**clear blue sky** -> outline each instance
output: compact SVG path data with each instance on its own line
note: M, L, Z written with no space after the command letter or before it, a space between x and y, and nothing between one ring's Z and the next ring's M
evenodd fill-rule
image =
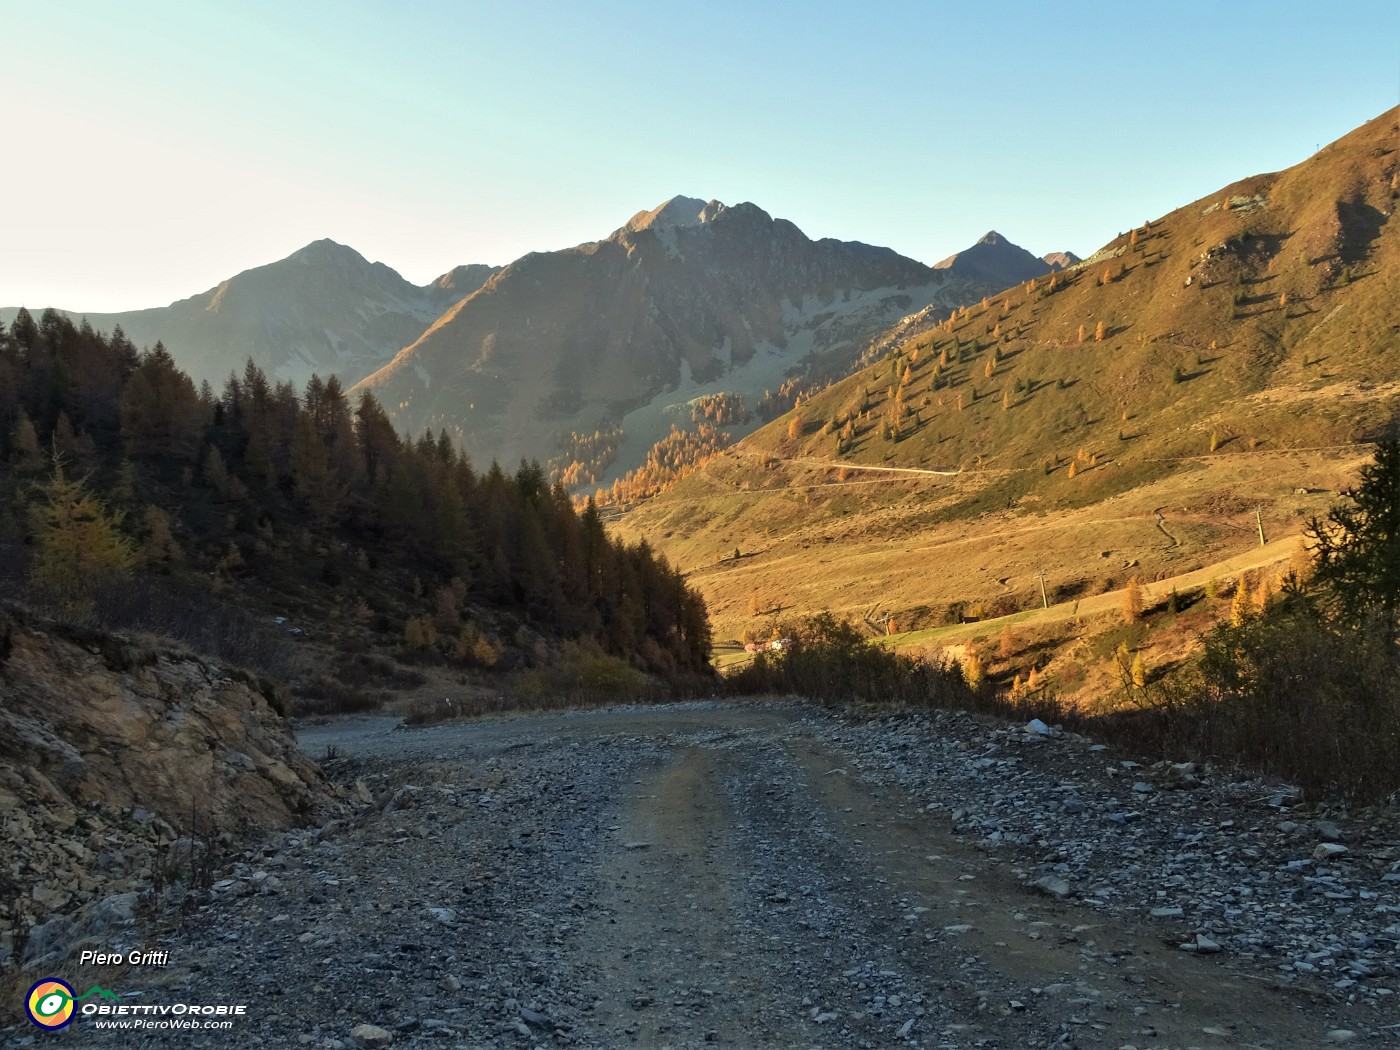
M459 262L495 262L603 237L637 211L677 194L755 203L811 234L878 243L931 263L994 228L1038 254L1065 247L1086 254L1123 229L1246 175L1287 166L1400 101L1400 40L1394 0L1357 0L1339 7L1306 2L800 3L530 2L177 0L1 0L0 122L9 146L0 174L0 303L103 311L164 304L328 235L422 283Z

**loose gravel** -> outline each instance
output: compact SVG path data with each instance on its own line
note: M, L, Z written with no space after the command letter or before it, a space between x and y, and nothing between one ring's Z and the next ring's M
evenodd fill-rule
M230 1031L98 1031L84 1018L60 1034L10 1030L7 1045L239 1047L843 1047L1304 1047L1400 1043L1400 835L1394 811L1306 812L1288 787L1186 766L1144 766L1049 727L1005 726L945 712L862 718L793 703L731 705L713 702L452 723L408 731L385 719L354 719L302 731L302 746L365 800L358 816L268 841L151 923L129 926L120 945L169 950L163 969L74 970L69 981L114 986L126 1004L247 1003Z

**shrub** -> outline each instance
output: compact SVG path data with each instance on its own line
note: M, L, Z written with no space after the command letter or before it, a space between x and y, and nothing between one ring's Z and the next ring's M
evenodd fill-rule
M1381 799L1400 789L1400 767L1394 760L1400 752L1400 660L1383 621L1376 619L1362 629L1330 620L1311 597L1292 590L1266 612L1237 625L1225 623L1207 636L1197 694L1188 705L1189 718L1175 720L1186 743L1205 755L1242 761L1262 771L1291 779L1310 795L1338 794L1356 800Z
M785 649L760 654L753 662L728 680L733 691L746 694L787 693L825 701L855 701L960 707L973 707L990 701L989 690L971 690L956 666L920 660L870 643L854 625L826 613L802 621L783 625L781 636L787 644Z
M511 683L512 690L535 706L565 706L660 699L664 692L658 683L625 661L584 643L570 642L564 645L558 657L545 666L516 675Z

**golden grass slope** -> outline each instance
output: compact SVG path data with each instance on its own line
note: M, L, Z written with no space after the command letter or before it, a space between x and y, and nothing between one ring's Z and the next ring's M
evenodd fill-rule
M1400 129L1393 109L1287 171L1247 178L1124 234L1069 272L1016 287L958 313L954 321L896 340L885 357L800 406L755 434L666 495L632 510L618 527L649 539L692 575L709 600L719 640L765 624L775 615L829 609L868 620L875 631L934 626L954 601L1015 608L1040 604L1038 571L1062 598L1110 589L1134 575L1165 578L1247 550L1261 522L1271 539L1301 532L1308 516L1324 510L1368 455L1367 440L1395 418L1400 382L1400 230L1390 221L1400 190ZM955 476L859 472L848 466L962 471Z

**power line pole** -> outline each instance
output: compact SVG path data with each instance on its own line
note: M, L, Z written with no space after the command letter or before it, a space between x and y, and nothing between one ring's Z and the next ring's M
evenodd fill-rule
M1037 573L1037 577L1039 581L1042 598L1043 608L1048 609L1048 599L1045 586L1043 570Z
M1260 512L1260 508L1256 505L1256 520L1258 531L1259 540L1261 547L1266 545L1265 535L1262 524L1262 520Z

